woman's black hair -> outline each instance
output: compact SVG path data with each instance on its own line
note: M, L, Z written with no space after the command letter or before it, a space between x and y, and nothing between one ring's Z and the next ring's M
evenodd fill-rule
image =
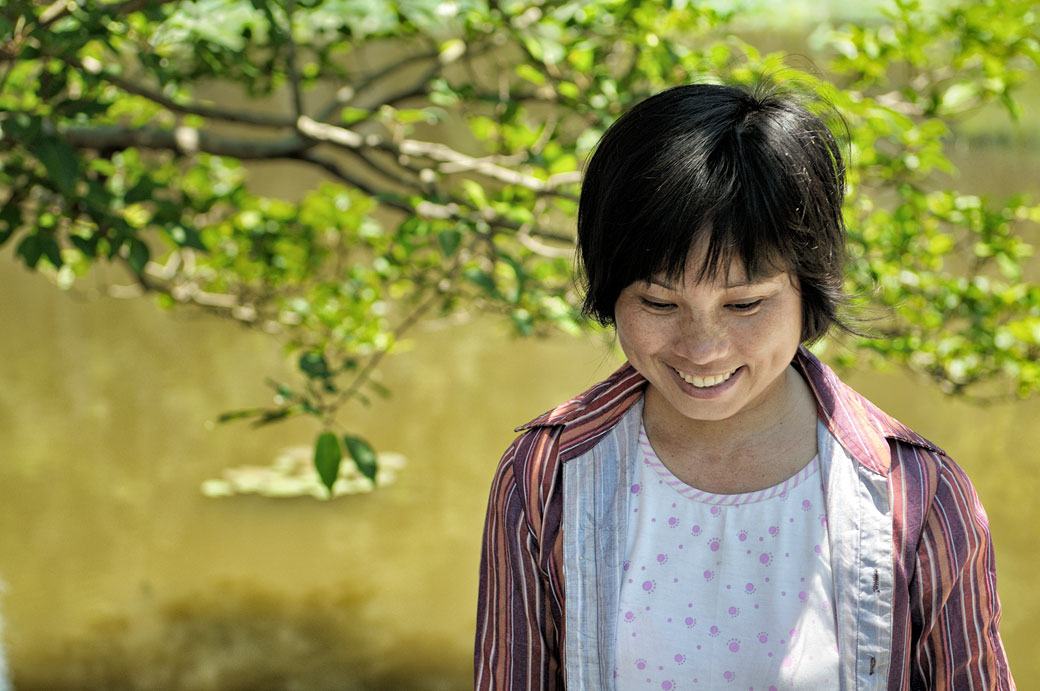
M797 277L802 301L802 342L810 343L822 338L833 324L847 329L838 312L844 300L845 229L842 212L846 172L837 141L824 122L808 108L802 95L772 83L752 88L707 84L677 86L644 100L623 115L605 133L587 167L581 191L578 218L578 247L585 283L584 313L605 325L613 324L615 303L624 287L660 274L673 281L683 278L691 248L704 247L706 260L696 280L724 278L733 260L739 257L750 281L787 271Z

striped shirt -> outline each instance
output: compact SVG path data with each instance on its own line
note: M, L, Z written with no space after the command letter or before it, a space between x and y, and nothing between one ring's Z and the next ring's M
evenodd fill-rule
M864 639L848 638L842 650L842 664L848 667L846 687L873 679L875 689L1015 689L998 631L1000 607L996 592L994 556L986 515L966 474L938 448L887 415L843 383L803 347L793 362L816 396L820 423L856 467L852 475L887 490L883 525L891 525L891 549L859 552L866 576L850 575L835 583L838 597L866 610L865 590L878 596L865 616L884 623L883 630L859 632L883 643L888 650L857 659ZM589 600L610 595L572 588L571 619L567 615L565 581L573 583L584 548L564 554L565 530L574 539L582 514L565 505L564 468L570 462L585 463L602 445L613 443L627 413L641 403L646 381L628 364L605 381L518 429L522 432L502 457L493 482L483 538L475 651L475 687L480 690L539 690L612 688L612 680L601 675L595 683L575 673L596 651L589 651L588 636L573 631L577 605L585 609ZM870 539L870 527L853 519L848 525ZM593 582L601 570L608 584L610 565L592 565ZM875 567L871 559L882 552L890 556ZM598 641L599 651L612 649L614 641ZM612 469L593 469L602 476ZM565 577L565 561L572 565Z

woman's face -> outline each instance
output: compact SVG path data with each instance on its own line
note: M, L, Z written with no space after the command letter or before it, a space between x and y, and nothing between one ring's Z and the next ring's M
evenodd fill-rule
M631 364L648 380L647 410L659 411L678 422L736 420L755 411L770 415L771 406L783 405L789 393L786 371L798 348L802 329L801 299L796 277L786 272L748 283L742 264L734 262L729 272L713 281L696 282L700 258L688 266L683 283L672 283L660 276L627 286L621 293L615 307L615 321L620 344Z

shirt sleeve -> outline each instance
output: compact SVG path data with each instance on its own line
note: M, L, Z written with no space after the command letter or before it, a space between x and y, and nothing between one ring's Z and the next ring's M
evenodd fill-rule
M516 470L523 458L527 434L517 440L502 458L492 485L484 530L480 568L475 655L475 690L480 691L555 691L564 689L556 626L549 611L547 578L539 563L540 548L533 525L540 524L540 518L529 515L536 507L528 506L520 487Z
M911 588L911 605L915 631L911 652L911 688L944 689L1015 689L998 629L1001 609L997 594L994 552L987 516L968 477L958 465L948 462L940 467L935 478L935 494L922 526L921 538L917 548L916 588Z

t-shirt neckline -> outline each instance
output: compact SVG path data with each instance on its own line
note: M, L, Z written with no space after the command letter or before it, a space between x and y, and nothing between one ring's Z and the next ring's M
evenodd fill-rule
M639 444L644 463L655 471L664 483L683 497L696 502L713 505L737 505L761 502L776 498L784 499L793 489L813 476L819 471L819 458L818 454L805 466L789 478L770 487L746 493L730 494L720 494L704 491L687 484L674 475L661 461L652 447L646 434L645 428L641 423L639 435Z

